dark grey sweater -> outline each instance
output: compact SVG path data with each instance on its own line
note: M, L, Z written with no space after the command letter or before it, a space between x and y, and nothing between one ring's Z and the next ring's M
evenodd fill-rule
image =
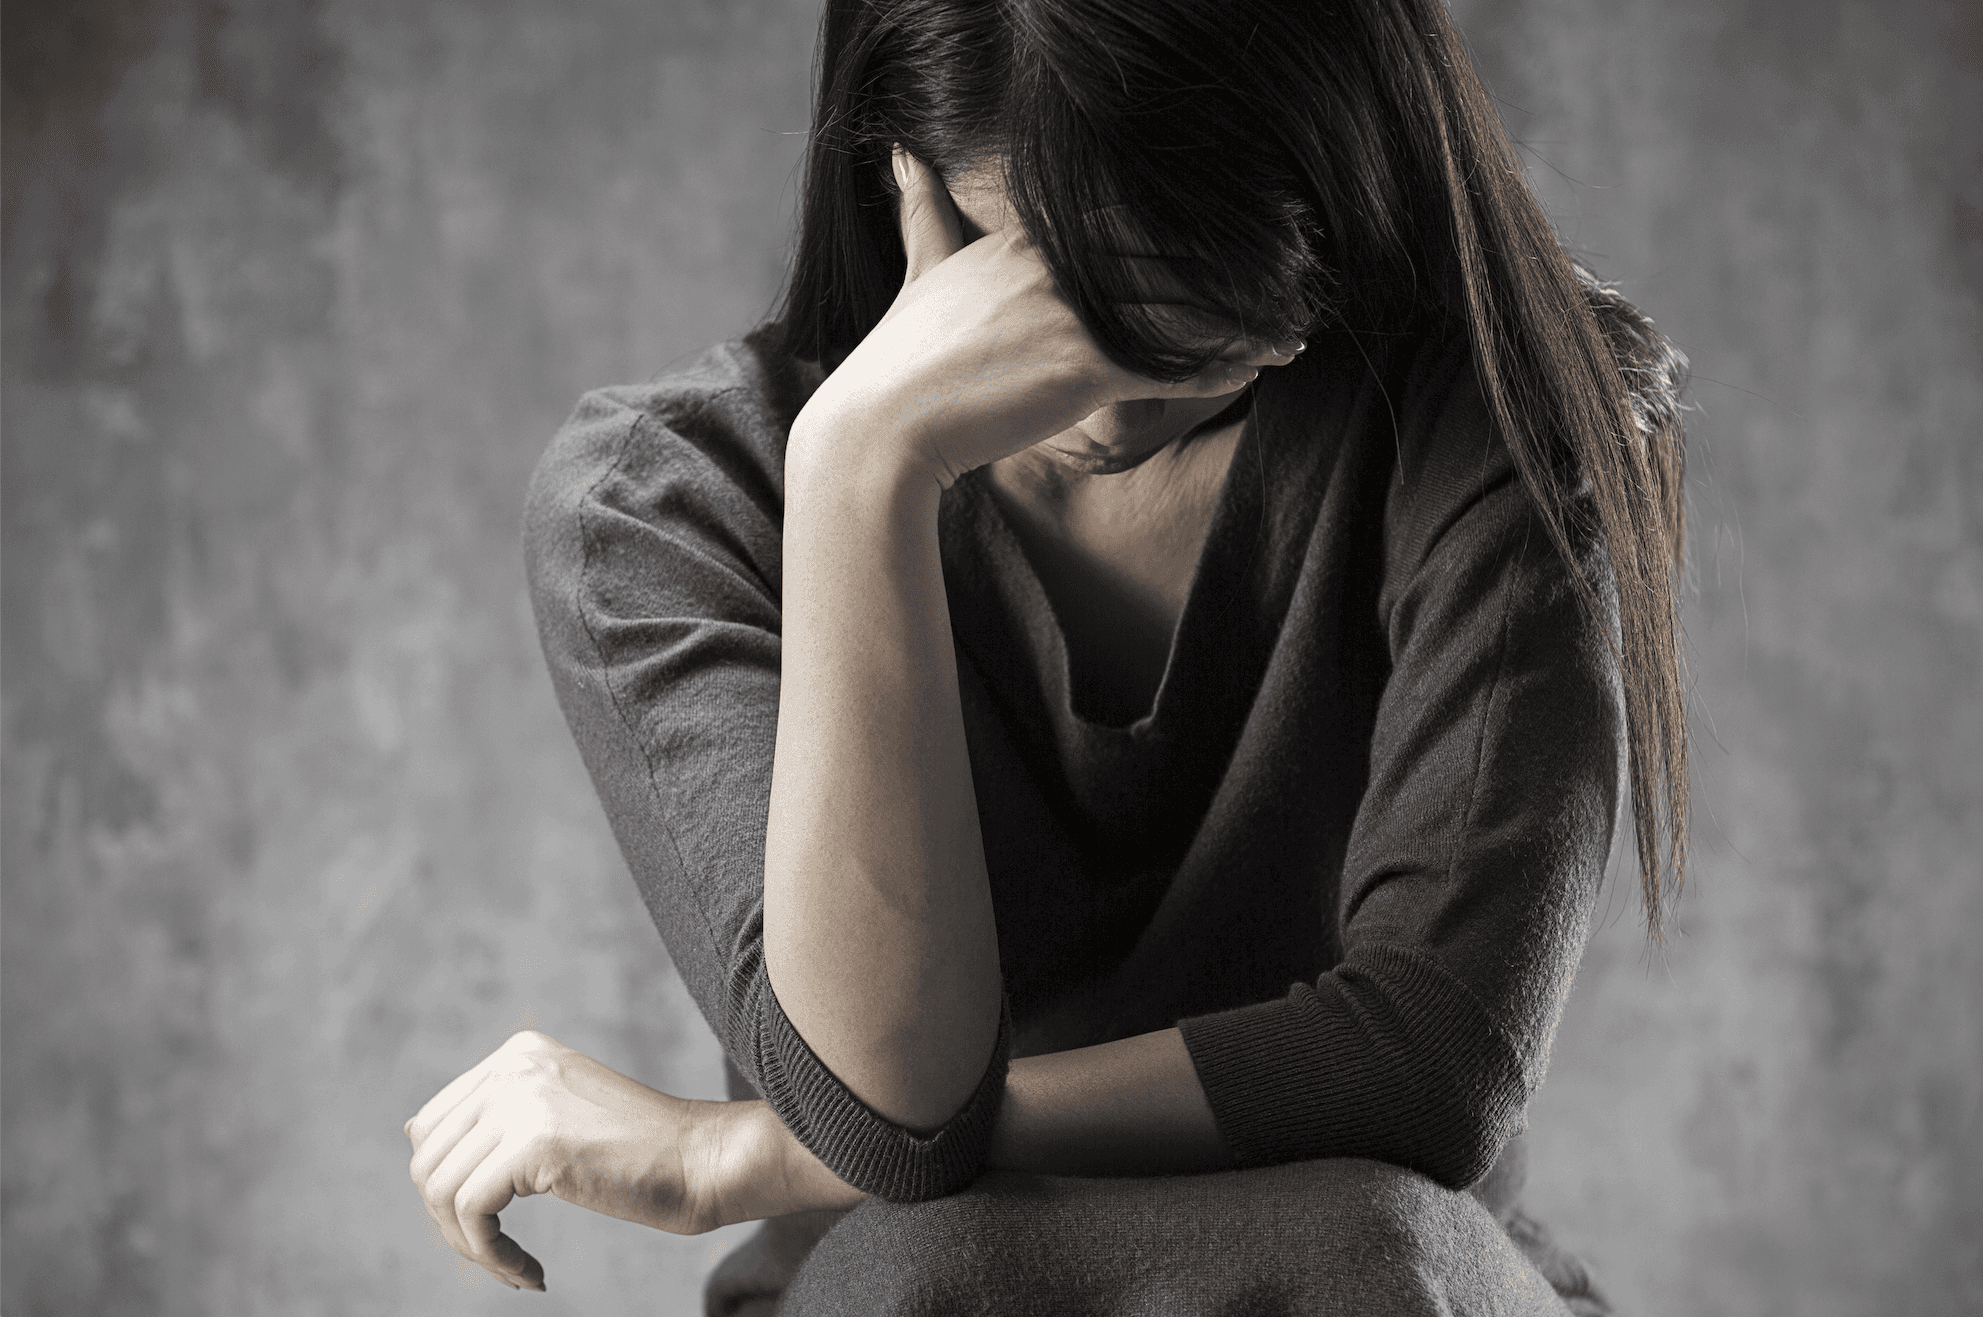
M967 733L1006 978L1010 1024L976 1097L936 1136L915 1137L867 1109L810 1053L771 995L761 952L762 860L778 701L783 443L820 373L752 339L717 347L668 380L588 394L539 464L525 526L532 597L556 690L630 868L678 969L729 1055L803 1142L855 1187L898 1200L951 1193L980 1172L1008 1055L1064 1050L1179 1024L1223 1135L1242 1166L1351 1155L1404 1165L1454 1187L1480 1179L1525 1118L1583 942L1613 829L1623 765L1621 702L1603 620L1582 605L1486 415L1463 342L1405 337L1382 347L1324 334L1300 361L1262 381L1217 507L1154 707L1139 723L1112 728L1085 716L1051 604L976 472L946 493L939 518ZM1581 568L1612 598L1602 551L1586 547Z

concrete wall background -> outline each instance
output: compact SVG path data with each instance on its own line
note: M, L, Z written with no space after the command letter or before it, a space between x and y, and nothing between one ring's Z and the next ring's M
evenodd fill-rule
M505 1224L546 1262L552 1294L517 1299L445 1248L406 1181L402 1121L436 1088L527 1023L672 1092L716 1096L719 1063L626 879L543 678L521 584L515 524L528 467L582 388L640 378L759 317L780 277L815 10L812 0L426 0L12 1L4 13L4 944L4 1237L0 1305L9 1313L683 1312L726 1237L680 1241L543 1200L514 1206ZM1536 1113L1532 1207L1591 1255L1631 1313L1958 1314L1983 1307L1983 870L1983 543L1983 159L1983 28L1969 5L1680 0L1654 7L1464 0L1457 10L1567 232L1691 353L1698 373L1693 500L1699 588L1687 612L1699 707L1697 870L1666 956L1646 955L1624 882L1593 944Z
M1690 352L1697 378L1690 440L1692 549L1699 585L1685 616L1696 688L1696 872L1664 962L1649 960L1619 883L1618 917L1591 945L1537 1110L1532 1207L1592 1253L1634 1312L1834 1314L1983 1312L1983 770L1983 45L1983 11L1969 4L1709 3L1594 7L1551 0L1476 0L1456 7L1561 230Z

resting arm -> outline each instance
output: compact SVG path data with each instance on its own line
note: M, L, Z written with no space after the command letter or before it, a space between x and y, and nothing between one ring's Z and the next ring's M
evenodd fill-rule
M1178 1029L1172 1028L1106 1044L1012 1061L987 1162L989 1169L1061 1175L1110 1176L1187 1174L1224 1169L1233 1165ZM866 1196L846 1185L796 1139L763 1102L703 1104L705 1145L719 1150L705 1162L715 1180L712 1226L807 1210L852 1207Z
M1183 1174L1223 1169L1232 1163L1179 1030L1172 1028L1090 1047L1013 1061L987 1164L993 1169L1090 1176Z
M906 281L889 312L819 387L793 422L785 455L784 604L780 698L763 879L766 978L797 1040L868 1109L899 1126L952 1138L960 1154L983 1131L998 1094L1000 977L995 923L976 812L937 537L937 497L954 475L1036 445L1118 401L1223 398L1301 349L1229 337L1214 345L1232 353L1186 381L1162 383L1129 373L1096 347L1017 224L962 246L961 220L934 172L897 150ZM884 1136L876 1156L899 1164L924 1160L915 1144Z
M778 726L765 854L763 943L770 982L791 1024L832 1073L876 1112L912 1130L936 1130L963 1105L985 1072L998 1026L1001 983L994 918L972 787L936 530L938 485L902 466L807 462L804 438L795 434L787 475L784 541L787 568Z

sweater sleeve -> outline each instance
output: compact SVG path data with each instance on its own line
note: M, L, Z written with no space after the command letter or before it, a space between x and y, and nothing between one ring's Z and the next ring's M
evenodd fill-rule
M1010 1029L1003 1019L990 1065L973 1095L945 1127L926 1137L897 1126L862 1103L813 1053L784 1014L767 978L762 947L763 860L779 690L783 438L812 384L794 368L760 355L748 341L715 349L681 374L655 385L588 394L537 466L526 503L525 548L532 603L553 686L632 875L682 977L731 1059L797 1137L843 1179L864 1192L903 1201L937 1197L965 1186L980 1173L1003 1088Z
M1353 1155L1410 1167L1454 1188L1477 1182L1523 1124L1584 940L1615 824L1623 764L1622 698L1610 645L1616 607L1605 557L1586 535L1577 567L1596 585L1596 613L1583 600L1473 391L1462 381L1415 448L1407 432L1385 514L1386 583L1378 603L1392 667L1377 709L1365 790L1349 835L1337 911L1342 959L1331 971L1278 999L1182 1022L1183 1034L1222 1132L1242 1165Z

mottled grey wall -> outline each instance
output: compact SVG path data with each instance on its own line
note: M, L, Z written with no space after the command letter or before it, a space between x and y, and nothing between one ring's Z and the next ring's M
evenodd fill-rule
M720 1066L625 875L549 691L522 587L517 525L529 467L582 388L640 378L761 316L778 281L806 100L813 3L271 0L265 3L9 2L5 12L5 1263L6 1315L513 1312L676 1312L729 1240L678 1240L546 1200L516 1207L510 1227L545 1260L553 1293L522 1300L446 1249L408 1182L402 1122L437 1088L528 1022L656 1086L719 1096Z
M1598 1257L1619 1294L1642 1313L1983 1313L1983 573L1983 7L1967 2L1570 4L1559 0L1471 0L1458 10L1562 231L1690 352L1697 376L1690 500L1698 588L1685 613L1696 693L1696 866L1668 954L1650 961L1619 886L1619 919L1594 941L1537 1110L1533 1206Z
M515 1297L443 1247L406 1180L402 1120L438 1086L526 1022L674 1092L715 1095L718 1060L634 898L548 692L521 588L515 525L528 466L583 387L639 378L756 320L777 287L815 5L631 0L12 1L5 10L4 206L4 1264L6 1313L689 1312L697 1275L728 1239L677 1240L544 1200L515 1206L505 1221L548 1265L551 1295ZM1667 954L1647 956L1623 882L1590 954L1537 1112L1532 1200L1637 1313L1958 1314L1983 1308L1983 818L1983 383L1982 38L1974 5L1466 0L1458 9L1565 232L1691 352L1698 374L1693 500L1699 585L1687 608L1699 711L1697 867Z

